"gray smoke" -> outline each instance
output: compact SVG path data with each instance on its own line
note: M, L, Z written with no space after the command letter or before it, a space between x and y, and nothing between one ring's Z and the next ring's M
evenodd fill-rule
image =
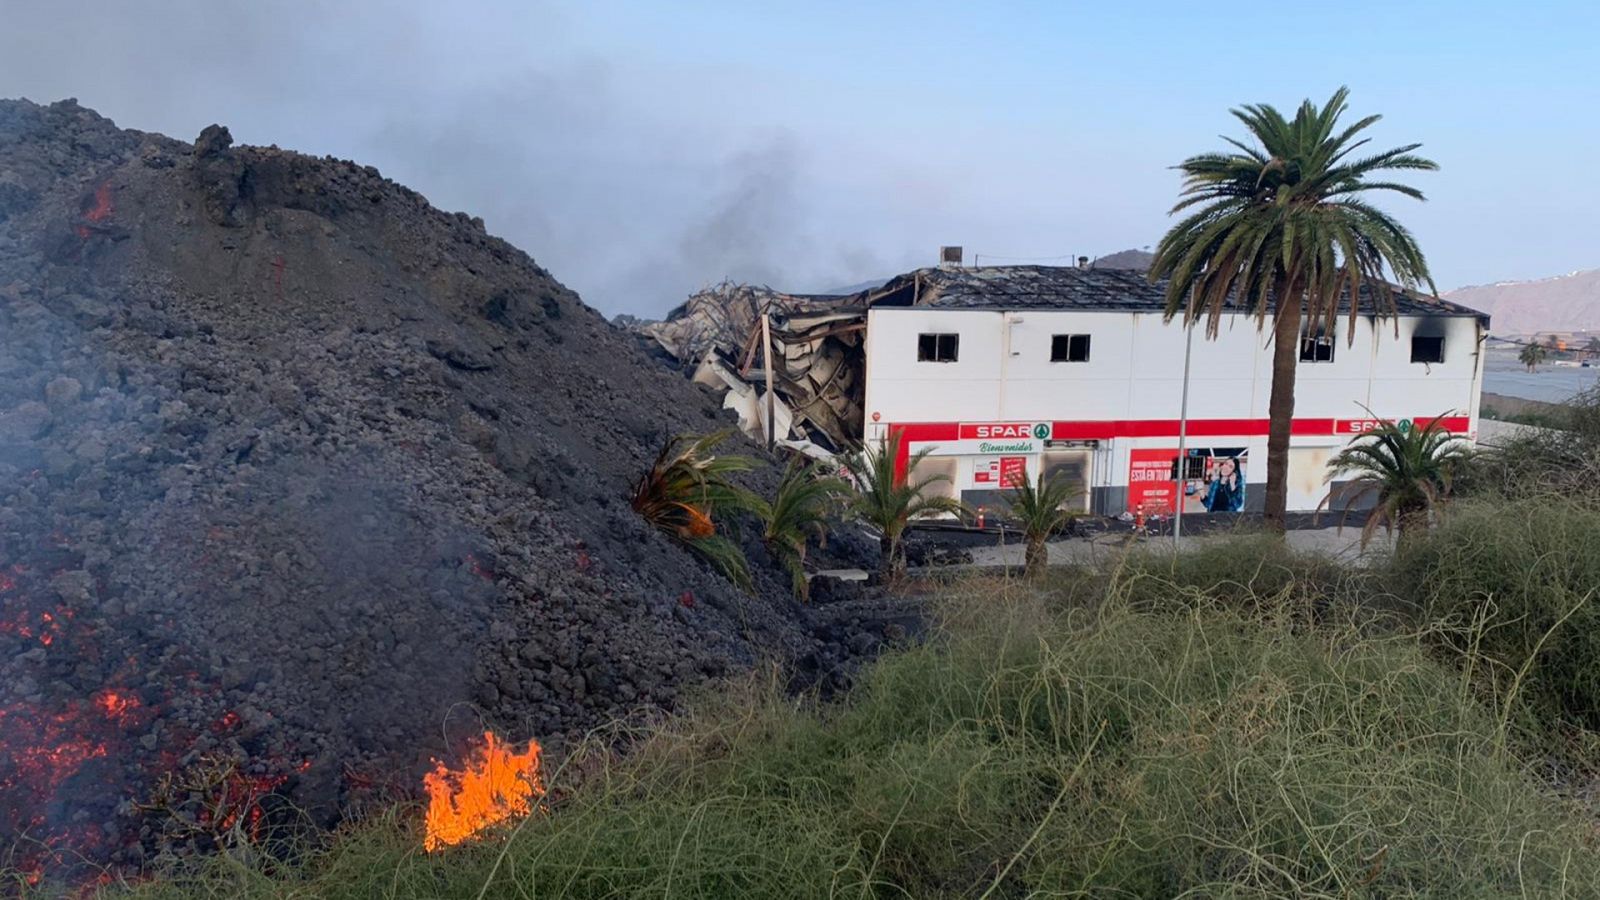
M728 277L768 283L791 290L813 290L893 273L874 256L819 239L815 206L822 192L808 163L815 151L800 133L768 133L721 122L709 107L714 98L673 95L594 54L556 51L571 44L561 14L543 4L458 8L377 3L258 5L177 0L157 5L78 2L39 4L0 0L0 93L46 102L72 95L121 124L189 140L211 121L226 123L241 143L273 144L368 162L442 206L483 216L490 231L512 240L603 311L658 315L701 285Z

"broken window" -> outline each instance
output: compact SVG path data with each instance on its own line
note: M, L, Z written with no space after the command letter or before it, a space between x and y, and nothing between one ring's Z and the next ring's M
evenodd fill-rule
M1051 351L1051 362L1089 362L1090 348L1090 335L1077 335L1060 334L1052 336Z
M918 361L947 362L956 362L958 357L959 334L929 334L925 333L919 335L918 350Z
M1442 363L1444 359L1443 348L1445 339L1441 336L1435 336L1413 335L1411 346L1411 363Z
M1334 358L1334 340L1332 336L1320 332L1315 335L1302 335L1299 359L1302 362L1318 363L1323 362L1332 362Z

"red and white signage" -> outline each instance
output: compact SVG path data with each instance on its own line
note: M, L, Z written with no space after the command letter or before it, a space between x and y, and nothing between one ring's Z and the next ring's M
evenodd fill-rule
M1028 422L1024 423L961 423L957 434L961 440L1029 439L1035 437L1035 423Z
M973 482L976 487L987 489L1009 489L1027 481L1027 458L1022 456L1005 456L978 460L974 461Z
M1148 515L1154 513L1169 515L1173 514L1176 485L1173 479L1173 466L1178 453L1175 449L1130 449L1130 463L1128 493L1128 503L1130 511L1142 511Z
M1026 457L1016 456L1001 457L999 469L1001 487L1011 488L1028 481L1026 462Z
M1014 422L1010 423L951 423L947 424L904 426L909 440L918 443L918 450L926 449L934 456L965 455L993 456L1037 453L1043 450L1045 441L1050 437L1050 423ZM981 481L976 474L974 480Z
M975 485L981 488L994 489L999 486L999 478L1000 460L996 458L975 460L974 464L973 481Z

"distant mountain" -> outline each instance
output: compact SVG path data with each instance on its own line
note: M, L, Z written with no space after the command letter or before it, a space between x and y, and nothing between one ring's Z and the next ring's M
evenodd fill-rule
M1491 317L1491 330L1498 335L1527 335L1544 332L1600 331L1600 268L1537 280L1503 282L1461 288L1443 293L1444 298L1488 313Z
M1125 250L1096 258L1093 262L1093 267L1108 269L1126 269L1142 271L1148 271L1155 254L1143 250L1135 249Z

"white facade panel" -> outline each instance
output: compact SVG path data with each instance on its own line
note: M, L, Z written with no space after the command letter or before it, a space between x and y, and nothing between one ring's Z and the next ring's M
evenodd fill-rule
M979 445L955 430L962 423L1017 423L1045 427L1054 438L1093 447L1090 484L1110 497L1127 488L1135 455L1148 461L1152 451L1175 450L1181 403L1186 333L1179 321L1165 322L1159 313L1028 309L1016 311L877 306L868 313L865 398L869 440L893 426L908 428L908 440L919 447L946 442L945 454L961 454L961 489L977 490L997 460L970 451ZM1479 322L1470 316L1400 318L1380 320L1362 316L1349 340L1347 319L1329 329L1336 342L1332 361L1299 364L1292 447L1329 450L1294 454L1290 473L1292 509L1315 509L1325 495L1321 468L1330 454L1371 418L1412 419L1449 415L1452 429L1474 435L1482 373ZM1257 492L1262 484L1271 375L1271 322L1262 330L1251 316L1226 315L1214 339L1200 325L1193 336L1189 396L1190 448L1216 449L1219 454L1245 450L1248 486ZM950 363L918 361L919 334L959 334L959 357ZM1082 361L1051 361L1052 339L1059 335L1089 335L1089 359ZM1444 338L1443 362L1412 362L1412 337L1417 334ZM1030 474L1040 462L1043 440L1027 454Z

